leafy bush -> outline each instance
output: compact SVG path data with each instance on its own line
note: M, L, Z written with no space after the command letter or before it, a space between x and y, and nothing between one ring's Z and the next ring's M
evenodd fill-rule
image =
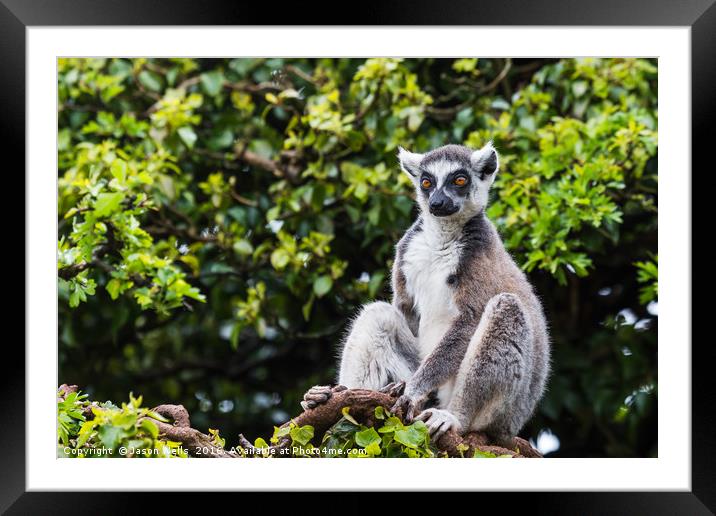
M154 404L172 400L185 404L200 427L219 427L232 440L239 429L259 435L292 416L306 388L334 380L335 349L350 316L366 301L390 296L388 277L395 243L415 217L412 187L395 165L398 144L420 153L452 141L478 147L492 139L502 159L489 211L511 253L530 275L546 307L554 343L554 371L548 394L524 435L535 437L548 427L561 439L561 455L644 456L656 454L657 61L649 59L173 59L62 59L58 60L59 130L58 270L60 305L60 380L82 385L93 397L123 399L130 390L145 392Z
M180 443L160 439L158 427L152 420L168 421L161 416L145 408L141 408L142 398L135 398L130 394L129 403L122 403L120 408L111 402L99 403L87 401L87 395L79 392L72 392L58 399L58 456L76 458L119 457L166 458L188 457ZM84 415L84 410L91 410L92 418ZM58 396L64 393L58 392Z

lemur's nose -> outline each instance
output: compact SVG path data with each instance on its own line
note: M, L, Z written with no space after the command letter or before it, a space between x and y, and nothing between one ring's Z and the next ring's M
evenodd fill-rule
M430 208L433 209L439 209L443 207L445 203L443 198L439 198L437 199L432 199L430 202Z

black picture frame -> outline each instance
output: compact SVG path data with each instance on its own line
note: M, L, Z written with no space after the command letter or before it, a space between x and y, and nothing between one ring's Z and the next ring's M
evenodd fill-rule
M138 25L279 25L287 24L326 25L424 25L683 26L691 28L692 110L692 169L698 170L698 163L713 167L707 160L716 95L716 0L602 0L588 3L565 0L498 0L474 2L467 0L438 4L429 1L362 3L331 22L318 22L317 13L337 13L338 4L283 7L261 2L243 3L235 2L172 0L0 0L0 54L2 58L0 146L6 157L17 157L16 170L25 170L25 107L26 29L33 26ZM716 355L711 338L668 345L692 346L692 492L619 492L497 494L479 493L481 508L487 495L491 501L504 502L507 496L510 509L523 504L530 513L570 514L710 514L716 512L716 432L712 370ZM163 509L171 509L193 494L173 493L170 507L151 494L56 492L26 492L25 399L25 355L20 351L15 359L7 358L3 372L4 386L0 400L2 442L6 445L1 456L0 510L13 514L98 514L135 511L148 512L158 502ZM406 510L419 499L412 496L406 502ZM692 260L692 270L699 265Z

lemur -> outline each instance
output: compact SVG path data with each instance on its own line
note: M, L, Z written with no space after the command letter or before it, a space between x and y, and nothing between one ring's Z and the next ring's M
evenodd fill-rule
M525 275L505 249L496 228L485 214L489 191L499 168L498 155L491 142L476 151L460 145L446 145L421 155L399 148L399 165L415 185L420 215L397 243L392 273L393 303L377 301L364 306L351 325L340 354L339 388L361 388L387 391L400 395L391 410L402 409L405 420L422 419L435 440L451 428L457 432L484 431L497 443L509 445L532 414L545 389L546 380L550 370L550 345L547 325L542 306ZM338 389L327 386L315 386L306 393L301 405L308 410L326 401Z

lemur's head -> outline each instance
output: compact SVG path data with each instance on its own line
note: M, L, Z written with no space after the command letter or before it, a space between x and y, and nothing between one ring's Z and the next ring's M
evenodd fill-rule
M460 145L447 145L423 154L410 152L400 147L398 156L402 170L409 175L417 190L417 199L422 212L437 217L450 217L469 218L479 213L486 207L489 189L495 178L499 165L497 153L491 142L477 151Z

